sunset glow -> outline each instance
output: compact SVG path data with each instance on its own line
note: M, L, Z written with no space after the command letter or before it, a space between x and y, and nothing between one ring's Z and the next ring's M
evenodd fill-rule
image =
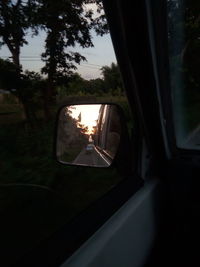
M93 104L89 105L74 105L70 107L70 111L72 112L71 116L76 119L78 119L78 118L81 113L81 119L80 123L83 124L84 127L88 127L88 130L87 134L92 134L93 130L93 127L96 126L96 122L98 118L100 106L102 106L99 104Z

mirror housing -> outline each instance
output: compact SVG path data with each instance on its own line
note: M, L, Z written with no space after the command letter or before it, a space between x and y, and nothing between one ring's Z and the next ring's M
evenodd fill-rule
M79 104L65 105L60 108L57 115L56 133L55 142L55 154L56 158L60 163L70 165L96 167L107 167L111 166L117 156L124 138L124 130L127 136L125 138L129 139L127 128L125 124L125 118L121 108L115 104L100 103L102 104Z

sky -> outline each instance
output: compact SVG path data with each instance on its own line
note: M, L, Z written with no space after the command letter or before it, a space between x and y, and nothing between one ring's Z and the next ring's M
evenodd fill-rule
M69 51L74 51L79 52L87 58L87 62L82 62L78 68L76 72L80 73L82 77L89 80L101 77L101 73L100 68L106 65L110 66L112 62L116 62L115 54L113 48L112 42L109 34L102 36L104 37L98 36L94 33L92 33L94 47L88 48L83 49L78 47L71 49L69 47ZM24 45L21 50L21 55L20 60L24 70L32 70L38 72L45 65L40 59L40 55L44 52L44 48L45 32L40 32L39 35L32 38L30 33L27 37L28 45ZM11 54L5 45L0 50L0 57L4 59L8 58Z
M81 124L82 124L86 127L87 125L88 129L88 133L91 134L93 131L93 126L96 126L98 117L99 115L99 110L101 106L102 105L96 104L93 104L89 105L74 105L72 109L70 109L72 112L71 116L76 119L78 119L79 114L81 113Z

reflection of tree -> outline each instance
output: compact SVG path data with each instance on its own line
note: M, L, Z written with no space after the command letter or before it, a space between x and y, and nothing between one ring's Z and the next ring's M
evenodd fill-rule
M68 109L66 106L66 110L65 114L66 118L68 121L69 122L71 121L73 125L73 127L76 133L76 138L78 133L78 136L82 139L83 137L84 139L89 137L87 136L83 136L87 134L88 128L88 127L83 125L82 123L81 125L81 111L78 117L78 119L73 118L72 115L72 109L77 109L73 106L70 106Z
M196 67L196 61L200 61L199 57L200 49L200 16L199 12L200 8L200 1L196 0L188 1L180 1L168 0L168 17L169 25L168 29L169 39L169 44L170 54L172 57L176 56L180 56L182 63L189 64L193 64L189 67L195 66L195 69L192 69L194 72L198 70ZM188 56L192 57L191 52L193 52L193 58L189 58L190 60L188 61ZM197 76L199 77L199 71Z
M81 111L78 117L78 122L81 122Z
M88 133L88 126L85 126L82 124L81 123L82 118L81 111L78 116L77 123L77 127L80 129L81 133L86 134Z
M57 148L57 155L60 156L70 151L79 149L81 152L81 150L88 142L88 136L89 135L85 134L87 130L86 127L81 127L81 126L78 120L72 117L72 107L66 107L61 110L59 118L59 123L58 134L57 141L58 139Z
M88 136L88 126L85 126L81 124L79 124L79 125L81 132L82 133Z
M170 59L171 77L171 81L176 109L176 124L180 126L183 133L187 127L188 131L199 124L199 116L200 84L200 77L199 73L200 57L200 17L199 13L200 7L200 1L196 0L185 1L179 0L168 0L168 27L169 49ZM184 124L184 130L182 127Z

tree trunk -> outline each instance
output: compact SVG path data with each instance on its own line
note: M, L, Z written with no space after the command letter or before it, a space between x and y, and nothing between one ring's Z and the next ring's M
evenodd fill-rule
M22 105L24 113L24 117L23 119L27 122L28 122L31 127L34 128L37 126L37 117L34 110L30 107L30 105L26 100L22 99L20 101Z
M4 40L6 44L12 55L12 59L14 64L18 67L20 73L20 47L16 48L15 49L8 38L4 38Z
M46 120L49 120L52 116L51 111L51 107L54 101L55 85L55 77L57 65L58 63L56 57L56 52L58 33L57 28L55 24L55 23L58 19L58 15L55 13L53 18L52 19L52 25L50 25L51 31L48 35L45 42L46 42L46 48L48 52L47 51L46 57L49 57L48 61L48 65L49 65L46 71L48 75L47 83L47 87L44 91L44 111Z
M53 67L53 70L49 72L48 76L47 85L44 91L43 90L44 94L43 96L44 100L44 114L46 121L47 121L52 118L52 111L51 109L54 104L55 104L55 100L54 98L55 94L55 90L54 79L55 70Z
M46 121L48 121L51 117L50 101L51 98L50 94L50 92L49 88L46 88L44 92L44 116Z
M29 107L26 101L25 101L21 99L20 100L20 101L22 104L24 112L24 119L27 121L31 122L31 117Z
M20 61L19 57L20 53L16 51L13 51L12 56L14 65L15 64L19 69L19 73L20 71Z
M53 103L53 87L54 85L52 80L50 79L49 78L47 85L47 86L44 90L44 112L45 120L48 121L52 116L51 107Z

